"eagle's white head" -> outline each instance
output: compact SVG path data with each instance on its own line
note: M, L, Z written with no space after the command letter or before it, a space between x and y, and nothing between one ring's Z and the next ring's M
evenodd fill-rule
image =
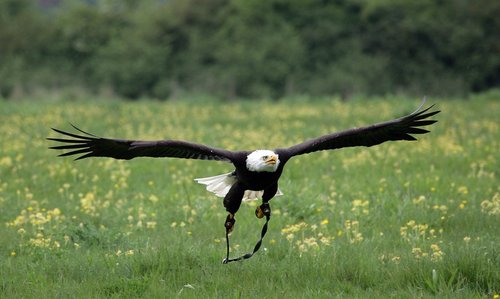
M247 169L251 171L260 172L275 172L278 167L280 162L278 154L270 150L256 150L251 153L247 156L246 163Z

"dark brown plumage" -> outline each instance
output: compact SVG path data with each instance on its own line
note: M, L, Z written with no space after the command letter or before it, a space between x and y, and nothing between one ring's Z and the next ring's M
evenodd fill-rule
M108 157L118 159L124 159L128 160L137 157L166 157L224 161L230 162L231 152L222 149L218 149L190 142L174 140L148 141L129 140L101 138L73 126L77 130L84 134L78 135L53 128L52 129L61 134L74 138L75 139L46 138L53 141L65 143L67 145L54 146L49 148L59 150L72 150L58 156L66 156L84 154L76 158L76 160L92 157Z
M288 148L277 150L288 157L310 153L315 151L330 150L346 147L363 146L370 147L388 141L406 140L411 141L417 140L411 134L424 134L430 131L418 127L430 125L438 121L427 119L441 111L436 111L428 112L434 105L431 106L421 111L420 110L424 103L424 101L419 108L411 114L397 119L359 128L354 128L339 132L326 135L306 141L306 142L292 146Z

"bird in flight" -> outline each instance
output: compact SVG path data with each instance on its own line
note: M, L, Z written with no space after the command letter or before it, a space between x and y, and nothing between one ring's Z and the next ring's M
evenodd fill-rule
M56 150L65 150L60 156L70 156L77 155L76 160L92 157L105 157L128 160L138 157L164 157L221 161L233 164L234 170L228 173L211 177L195 179L198 183L206 185L206 189L218 196L223 198L223 204L228 214L225 222L226 234L232 230L235 222L234 216L240 207L242 201L261 198L263 204L256 209L256 216L260 218L267 216L268 221L270 214L270 208L268 202L274 197L282 194L278 187L278 182L286 164L292 157L324 150L332 150L347 147L365 146L369 147L388 141L408 140L413 141L417 139L411 135L424 134L430 132L420 127L431 125L438 120L428 119L441 111L431 111L432 106L422 110L425 100L416 111L408 115L392 120L358 128L354 128L313 138L299 144L284 148L232 151L191 142L178 140L162 140L150 141L104 138L88 133L74 126L79 133L72 133L52 128L56 132L65 136L61 138L46 138L61 144L49 148Z

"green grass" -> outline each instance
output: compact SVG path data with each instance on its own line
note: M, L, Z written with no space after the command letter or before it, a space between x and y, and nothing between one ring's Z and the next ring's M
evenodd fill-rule
M167 159L138 159L130 161L91 159L75 162L70 158L56 158L45 137L57 135L48 128L70 129L69 122L100 136L149 139L184 139L231 149L246 149L284 147L329 132L391 119L413 110L419 101L402 101L392 98L344 103L336 100L275 102L119 102L115 101L57 102L44 101L0 102L0 298L104 297L263 298L393 297L398 298L434 297L445 298L496 297L500 292L500 203L498 178L500 101L479 98L469 101L434 101L442 112L431 132L416 142L387 143L373 148L354 148L301 156L289 162L279 184L285 196L272 199L273 216L262 250L250 260L224 266L221 262L225 254L223 222L226 216L221 200L194 182L193 178L216 175L233 170L228 163ZM250 251L257 239L263 222L253 216L255 203L245 203L240 209L232 239L232 256Z

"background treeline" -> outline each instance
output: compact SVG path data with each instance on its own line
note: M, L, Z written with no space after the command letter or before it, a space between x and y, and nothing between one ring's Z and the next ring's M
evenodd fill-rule
M226 98L276 98L293 95L339 95L347 98L353 95L405 94L410 95L463 95L500 86L500 1L484 0L422 0L416 1L382 0L327 1L323 0L220 0L120 1L116 0L68 1L0 0L0 96L9 98L38 92L74 87L96 94L106 93L130 98L151 97L164 99L189 94L206 94Z

